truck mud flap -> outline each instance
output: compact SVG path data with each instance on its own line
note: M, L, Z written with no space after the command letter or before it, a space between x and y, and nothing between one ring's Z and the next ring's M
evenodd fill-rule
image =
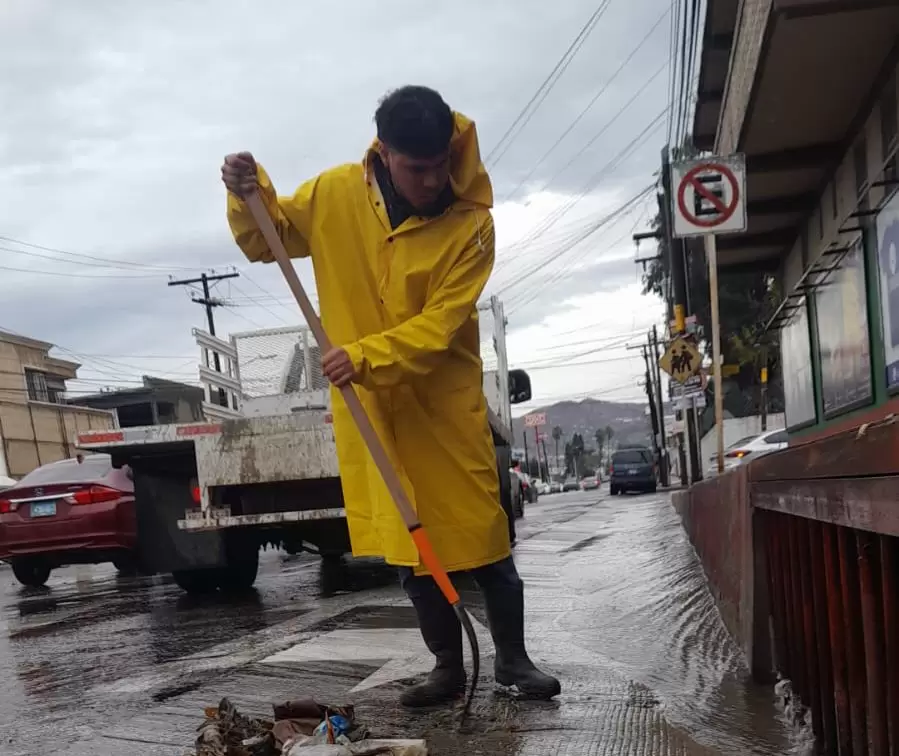
M134 473L137 527L140 558L147 569L163 573L194 568L224 566L225 560L223 532L190 532L179 529L178 520L183 519L187 510L196 506L191 496L190 480L180 475L168 475L158 470L149 471L137 469Z

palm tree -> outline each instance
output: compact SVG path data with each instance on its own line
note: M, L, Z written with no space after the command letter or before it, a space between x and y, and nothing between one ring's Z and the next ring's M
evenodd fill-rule
M594 436L597 446L597 450L598 466L601 467L602 465L603 452L606 436L604 429L596 429Z
M559 457L559 443L562 437L563 433L561 426L554 426L552 430L552 437L555 443L555 466L558 467Z

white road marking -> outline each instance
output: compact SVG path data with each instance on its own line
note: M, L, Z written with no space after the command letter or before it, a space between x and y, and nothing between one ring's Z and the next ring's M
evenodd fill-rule
M355 629L335 630L308 640L266 658L261 662L273 664L331 660L343 662L382 660L387 660L381 667L349 691L355 693L389 683L417 676L429 672L434 664L434 656L427 651L418 629L403 628L399 629ZM494 654L492 639L486 627L472 618L482 658ZM464 644L467 655L467 644Z

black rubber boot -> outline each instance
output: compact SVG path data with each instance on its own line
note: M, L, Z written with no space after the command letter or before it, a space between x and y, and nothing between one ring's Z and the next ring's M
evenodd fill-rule
M561 688L559 680L539 670L527 655L524 639L524 606L523 585L513 562L511 558L475 571L475 575L484 595L490 629L496 649L495 678L500 685L517 688L520 693L529 698L548 700L560 694Z
M400 703L407 708L423 708L436 706L457 700L465 693L466 675L464 666L461 625L453 610L430 577L414 576L403 580L403 584L416 610L420 629L426 645L436 658L436 665L424 682L401 693Z

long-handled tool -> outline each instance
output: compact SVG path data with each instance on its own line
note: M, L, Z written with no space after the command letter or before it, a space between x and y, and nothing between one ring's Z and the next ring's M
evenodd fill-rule
M480 658L478 642L470 617L457 591L439 560L392 464L357 394L351 384L340 388L342 396L412 538L423 563L454 610L468 638L471 648L473 669L471 685L462 710L463 719L469 711L478 682L480 667ZM320 319L312 306L276 229L258 193L254 191L245 201L283 274L323 355L333 347L323 327Z

